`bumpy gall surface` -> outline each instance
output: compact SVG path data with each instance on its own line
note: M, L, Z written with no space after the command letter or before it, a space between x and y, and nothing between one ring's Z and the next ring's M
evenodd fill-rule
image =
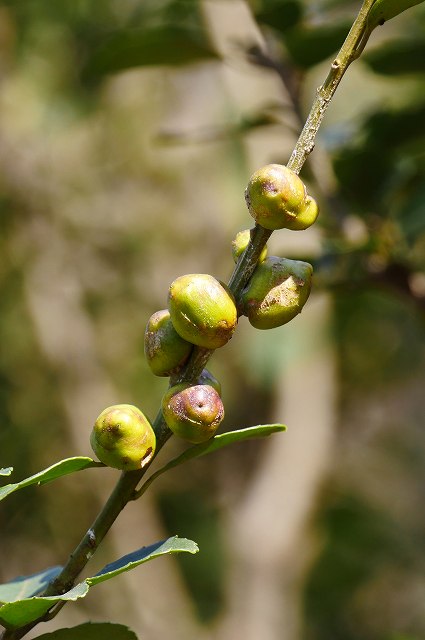
M268 329L278 327L288 322L300 313L309 296L311 288L312 266L305 262L280 258L271 256L257 267L247 287L242 295L242 302L243 312L248 318L252 326L259 329Z

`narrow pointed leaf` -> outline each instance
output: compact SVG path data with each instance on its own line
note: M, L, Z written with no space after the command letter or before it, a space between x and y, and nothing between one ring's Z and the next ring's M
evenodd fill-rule
M50 608L60 601L76 600L85 596L89 589L89 585L84 581L66 593L59 596L43 597L35 597L8 603L0 607L0 624L9 629L17 628L30 623L46 614Z
M0 604L7 603L28 598L42 592L47 587L48 583L58 575L63 567L56 566L28 576L19 576L7 583L0 585Z
M142 495L154 480L165 472L191 459L211 453L231 444L241 442L250 439L264 437L268 436L276 432L281 432L286 430L286 426L281 424L269 424L267 425L259 425L220 434L204 443L199 444L191 447L162 467L148 478L136 494L136 499Z
M9 484L0 488L0 501L17 490L36 484L41 485L66 475L85 469L93 467L104 466L88 457L72 457L61 461L32 476L17 483Z
M138 640L136 634L127 627L120 624L104 623L93 623L89 622L70 628L64 628L38 636L33 640L111 640Z
M8 467L6 468L1 468L0 471L0 476L10 476L13 470L13 467Z
M124 556L118 560L105 566L99 573L92 577L85 580L91 586L112 578L119 574L133 569L141 564L160 556L173 553L186 552L193 554L197 553L199 549L196 543L191 540L175 536L142 548Z

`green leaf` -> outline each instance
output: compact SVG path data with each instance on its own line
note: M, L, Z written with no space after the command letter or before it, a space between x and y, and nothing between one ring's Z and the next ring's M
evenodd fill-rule
M13 470L13 467L8 467L6 468L1 468L0 471L0 476L10 476Z
M259 22L265 24L282 33L294 26L301 20L303 12L302 6L298 0L263 0L260 10L255 14Z
M46 614L52 606L61 601L69 601L84 597L87 593L89 589L89 585L84 581L66 593L58 596L44 597L35 597L16 601L5 604L0 608L0 623L7 628L11 629L20 627L30 623Z
M216 58L217 54L209 47L206 37L201 30L184 28L173 25L166 25L148 29L144 28L128 29L117 32L95 50L87 62L82 72L83 79L90 81L104 75L136 67L158 65L176 66L210 58Z
M137 640L136 634L127 627L120 624L104 623L95 623L89 622L70 628L64 628L38 636L35 640L124 640Z
M406 10L416 5L420 4L425 0L376 0L371 9L368 16L368 29L371 31L378 26L395 17Z
M48 583L58 575L62 568L59 566L54 566L29 576L20 576L7 583L0 585L0 603L2 604L28 598L42 592L47 587Z
M350 28L351 24L345 22L334 25L328 25L321 27L296 27L287 32L284 39L287 48L294 62L299 66L303 68L308 68L313 66L324 60L334 54L339 49L347 35Z
M94 467L105 466L101 463L98 463L88 457L72 457L61 461L36 474L17 483L6 485L0 488L0 500L4 499L10 494L18 490L29 486L35 484L41 485L52 481L63 476L85 469Z
M133 569L142 564L160 556L172 553L187 552L193 554L197 553L199 549L196 543L191 540L174 536L140 549L124 556L118 560L105 566L99 573L92 577L85 580L91 586L110 579L122 573Z
M422 40L405 39L396 41L393 43L387 43L382 47L368 53L361 58L375 73L389 75L395 75L416 73L425 71L425 42Z
M197 553L199 549L195 542L175 536L142 548L121 558L114 562L107 565L96 575L86 579L64 594L56 596L27 598L7 603L0 607L0 623L7 628L16 628L27 624L45 615L51 607L61 601L67 601L85 597L91 587L110 579L124 572L131 570L144 563L163 555L182 552Z
M136 499L142 495L154 480L165 472L191 459L211 453L231 444L254 438L265 437L277 432L285 431L287 426L280 424L270 424L266 425L259 425L229 432L217 435L206 442L191 447L162 467L148 478L136 494Z

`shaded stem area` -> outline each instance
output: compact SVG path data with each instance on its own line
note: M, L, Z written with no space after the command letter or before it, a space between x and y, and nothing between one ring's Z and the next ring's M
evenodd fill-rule
M327 78L318 90L309 115L303 128L287 166L293 171L298 174L307 158L314 148L315 139L327 108L342 78L352 61L358 57L365 46L369 33L367 29L367 19L369 11L376 0L365 0L355 21L339 53L333 62ZM123 473L117 483L108 500L95 520L69 558L61 573L52 581L41 596L59 595L71 589L80 574L123 509L135 496L135 491L150 465L147 465L144 469ZM238 303L241 294L252 276L260 255L272 232L256 224L251 233L251 240L238 262L229 281L229 287ZM170 380L170 386L180 382L195 383L214 351L195 346L189 361L182 371ZM40 622L53 618L63 606L60 604L49 611L46 615L30 624L15 630L7 630L1 635L2 640L19 640ZM156 453L160 450L170 437L171 433L164 420L160 410L153 424L157 440Z

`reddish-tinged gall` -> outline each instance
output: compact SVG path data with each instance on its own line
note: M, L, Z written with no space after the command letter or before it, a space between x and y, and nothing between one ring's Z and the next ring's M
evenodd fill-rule
M304 226L297 226L296 219L303 212L307 197L306 189L301 179L292 171L283 165L271 164L263 167L252 175L245 191L245 198L250 213L257 223L269 230L274 230L283 228L296 229L307 228Z
M135 405L121 404L106 408L99 416L94 425L90 438L91 445L96 456L107 466L126 471L141 469L150 462L155 452L156 442L155 434L149 422L142 412Z
M237 319L237 313L234 300L228 289L211 275L205 274L189 274L178 278L170 285L168 299L168 306L172 323L175 329L183 339L193 344L209 349L216 349L224 345L231 337L236 327Z
M305 262L280 258L271 256L257 267L247 287L242 295L242 303L243 313L248 317L250 324L259 329L268 329L278 327L288 322L300 313L309 296L311 288L311 281L313 269L311 265Z
M169 311L167 309L156 312L152 315L147 324L144 337L144 348L146 359L150 368L155 375L160 376L169 376L176 372L187 360L191 352L193 345L182 338L177 332L172 324Z
M214 436L224 416L224 408L220 396L212 386L203 384L193 385L182 383L169 389L162 399L162 411L166 424L174 434L194 444L205 442Z

